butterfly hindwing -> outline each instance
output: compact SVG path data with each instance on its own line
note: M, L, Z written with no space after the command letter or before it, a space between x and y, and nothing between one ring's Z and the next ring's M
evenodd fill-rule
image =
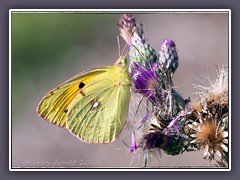
M112 66L114 67L109 67L108 71L105 72L90 81L83 89L82 93L79 93L73 101L69 110L67 117L67 126L70 132L82 140L86 142L93 143L109 143L116 140L122 129L126 119L128 110L128 106L130 98L130 82L124 82L123 79L127 79L129 78L128 74L123 73L117 71L118 67Z

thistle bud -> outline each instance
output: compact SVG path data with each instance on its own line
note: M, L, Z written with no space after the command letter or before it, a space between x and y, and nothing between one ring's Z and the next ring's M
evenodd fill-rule
M120 34L127 43L130 41L131 37L136 30L137 32L137 26L135 20L135 18L130 14L123 14L120 18L118 25L119 26Z
M137 62L143 65L147 68L150 69L149 64L150 66L157 61L157 58L155 50L152 48L148 42L140 38L140 36L136 33L134 33L129 43L129 55L130 63L135 62Z
M178 57L176 49L176 46L173 40L170 40L168 39L163 41L159 52L159 63L165 65L165 67L169 72L172 77L174 73L178 67L179 64Z
M134 17L130 14L125 14L121 16L121 17L118 24L120 32L120 34L123 38L128 44L129 48L129 57L130 63L134 62L138 62L146 67L150 68L148 63L152 64L157 61L157 56L155 50L151 47L149 43L143 39L144 37L143 27L141 24L137 25Z
M173 135L169 136L169 137L167 146L163 148L163 150L166 154L171 155L173 156L178 155L183 151L184 147L184 139L179 135Z
M153 149L158 148L163 150L166 154L171 155L177 155L181 153L184 147L183 138L178 135L167 135L159 131L154 131L156 132L150 132L143 137L144 143L143 145L144 149L144 150L149 149Z

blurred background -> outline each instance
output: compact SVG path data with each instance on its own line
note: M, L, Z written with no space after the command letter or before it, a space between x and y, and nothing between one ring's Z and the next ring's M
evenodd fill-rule
M12 167L117 167L142 167L141 153L135 158L121 141L131 137L126 127L116 142L104 145L94 145L81 142L69 132L52 124L40 118L36 112L36 107L43 96L52 89L73 76L90 68L106 65L112 65L118 57L118 50L117 37L119 33L117 24L121 14L105 14L57 13L12 13L12 19L11 40L12 66ZM146 39L158 52L162 41L168 38L173 39L177 46L180 64L174 76L174 85L184 98L193 97L194 89L192 84L199 84L200 74L208 74L213 81L216 77L216 68L228 63L228 13L159 13L157 14L134 14L138 23L143 23ZM202 159L203 151L186 153L173 157L163 154L159 160L152 158L149 166L168 167L210 167L210 163ZM121 49L126 43L121 40Z

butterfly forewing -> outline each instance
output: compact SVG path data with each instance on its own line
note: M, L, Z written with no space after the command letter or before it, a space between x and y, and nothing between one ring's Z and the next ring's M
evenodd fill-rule
M98 70L94 69L84 74L77 75L66 82L62 84L48 93L41 101L38 106L37 111L41 117L42 117L50 122L59 126L62 127L66 128L66 121L67 113L72 102L76 96L79 92L85 85L86 84L97 76L105 72L106 72L106 67L102 67L104 68L99 68Z

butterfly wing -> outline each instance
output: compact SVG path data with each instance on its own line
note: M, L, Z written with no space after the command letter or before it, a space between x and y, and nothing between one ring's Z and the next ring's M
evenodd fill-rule
M66 123L67 113L70 106L72 102L77 95L86 84L87 84L96 77L105 72L106 72L107 68L108 67L103 67L101 68L93 69L88 72L87 73L78 75L72 78L51 91L42 99L37 108L37 112L38 112L40 116L52 123L64 128L66 128Z
M83 89L83 92L78 94L71 105L67 117L67 126L70 132L71 132L83 141L91 143L109 143L115 141L120 133L122 129L126 119L128 111L128 107L130 98L130 79L129 74L124 71L121 71L119 67L114 66L110 66L108 70L104 73L91 80Z

